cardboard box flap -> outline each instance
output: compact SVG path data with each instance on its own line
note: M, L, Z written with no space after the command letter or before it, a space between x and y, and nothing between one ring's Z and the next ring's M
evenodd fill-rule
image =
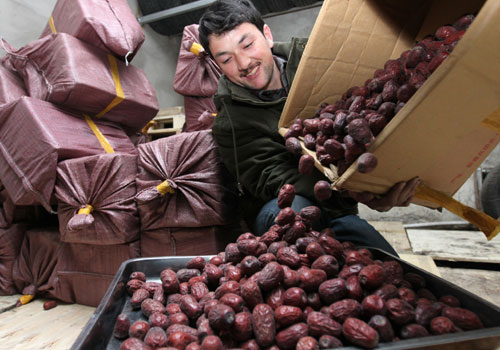
M394 183L407 180L418 175L423 182L452 196L500 141L500 134L490 129L481 126L481 122L500 106L500 41L493 39L500 37L500 26L485 26L484 23L500 23L500 4L488 1L453 52L432 75L398 114L377 137L375 142L370 149L379 159L379 166L371 174L359 174L353 166L334 183L337 188L348 188L352 190L370 190L377 193L384 193Z

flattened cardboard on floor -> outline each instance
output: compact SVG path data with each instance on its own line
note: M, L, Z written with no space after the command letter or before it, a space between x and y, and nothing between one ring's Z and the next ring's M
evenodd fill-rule
M341 177L335 176L332 183L337 188L384 193L395 183L419 176L424 184L452 196L500 141L499 131L484 127L481 122L496 112L500 105L500 20L500 3L494 0L482 1L426 1L368 1L326 0L323 5L306 48L280 121L280 127L288 127L296 117L311 118L322 102L335 103L351 86L359 86L372 77L375 70L383 67L385 61L399 57L401 53L427 34L433 34L438 27L453 22L465 13L478 13L476 18L454 50L378 136L369 151L374 153L379 161L378 167L371 174L360 174L353 165ZM437 206L429 202L418 202L428 206Z

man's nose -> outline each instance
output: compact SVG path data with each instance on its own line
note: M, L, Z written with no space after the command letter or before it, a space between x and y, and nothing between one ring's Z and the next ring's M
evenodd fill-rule
M238 68L240 71L244 71L248 69L250 67L251 61L251 60L247 55L243 54L239 54L236 56L236 60L238 67Z

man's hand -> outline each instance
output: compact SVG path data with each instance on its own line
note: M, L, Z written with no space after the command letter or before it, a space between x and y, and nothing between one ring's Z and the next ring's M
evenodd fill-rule
M357 201L366 205L372 209L381 212L385 212L396 206L404 207L409 205L414 197L415 191L420 182L419 178L415 178L407 182L400 182L396 184L384 195L378 195L368 192L359 192L347 191L349 196Z

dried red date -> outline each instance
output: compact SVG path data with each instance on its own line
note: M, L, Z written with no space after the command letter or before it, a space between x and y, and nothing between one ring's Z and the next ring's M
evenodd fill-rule
M145 339L144 338L150 327L147 321L139 320L137 321L136 321L130 326L129 331L129 337L141 339Z
M357 170L361 173L368 173L372 172L376 168L378 164L378 160L376 156L373 153L365 152L358 157L357 162Z
M290 207L289 207L282 209L278 214L275 220L276 224L283 226L288 224L292 224L294 222L296 214Z
M113 331L113 336L118 339L124 339L128 337L129 336L130 320L128 314L123 313L118 315Z
M219 286L215 291L215 297L216 299L220 299L224 294L229 293L233 293L240 294L240 285L238 282L234 281L227 281Z
M265 300L267 304L271 306L274 310L280 306L283 305L284 301L284 291L283 287L279 286L279 287L275 288L269 292L268 293Z
M283 297L283 302L285 305L289 305L298 307L302 309L304 309L307 305L307 295L303 289L298 287L291 287L286 290Z
M295 188L293 185L289 184L285 184L280 188L278 196L278 208L283 209L291 206L295 196Z
M417 301L418 297L415 292L411 289L406 287L400 287L398 290L398 297L403 300L404 300L409 303L413 306L416 306Z
M396 298L399 296L397 287L391 284L385 284L373 292L373 294L375 294L381 297L382 299L387 300L394 298Z
M319 350L319 346L318 342L315 338L308 336L299 339L296 346L296 350Z
M148 331L144 339L144 343L154 348L158 348L166 345L167 343L167 337L164 329L163 329L159 327L151 327Z
M231 329L232 335L236 341L243 342L248 340L252 337L253 333L252 322L252 314L248 312L240 312L235 315L235 318Z
M375 329L379 335L379 340L382 342L388 342L393 340L394 336L394 330L388 318L382 315L375 315L370 318L368 325Z
M302 147L299 140L295 137L290 137L286 139L285 144L287 151L296 156L300 156L302 153Z
M134 292L130 300L131 307L135 310L140 308L141 307L141 303L146 299L150 297L150 296L149 292L145 289L141 288Z
M144 284L144 281L137 279L132 279L127 282L127 292L131 295L137 290L141 288Z
M449 306L454 307L460 307L461 305L460 300L456 297L452 295L444 295L439 298L439 301Z
M258 304L262 303L263 301L263 297L261 291L256 282L248 281L247 282L242 285L241 284L241 289L240 291L241 295L250 309L252 309Z
M431 320L430 324L429 329L431 333L436 335L454 333L460 331L450 319L446 317L442 316L439 316Z
M307 228L305 224L301 221L294 221L292 225L288 228L283 236L283 240L285 241L289 244L294 244L298 238L305 236L305 235ZM277 255L278 259L279 261L279 257Z
M361 304L357 301L353 299L342 299L330 305L328 315L335 320L341 323L343 323L347 318L352 317L356 318L360 317L362 312L362 308Z
M345 338L351 343L365 348L373 348L377 346L379 341L379 336L376 330L369 326L368 324L361 320L356 318L347 318L344 323L342 333Z
M337 274L339 270L339 265L337 259L331 255L322 255L312 262L311 267L313 269L318 269L322 270L327 274L327 278L332 278L337 275Z
M284 287L287 288L298 286L299 282L299 277L297 271L296 271L285 265L282 266L283 270L283 280L282 282Z
M309 328L309 334L313 336L320 336L325 334L335 336L337 337L340 336L342 329L342 325L325 314L320 312L313 311L308 314L307 319L307 324Z
M471 330L483 328L482 322L476 314L472 311L459 307L448 307L443 309L442 315L448 318L458 327L464 330Z
M365 318L369 318L375 315L385 315L387 311L386 309L384 300L379 296L374 294L372 294L365 297L362 302L363 316L364 314Z
M324 334L319 337L318 344L320 349L326 349L339 348L343 347L342 341L336 337L335 337L331 335Z
M147 345L141 340L137 338L133 337L125 340L120 346L120 350L151 350L151 347Z
M153 327L159 327L163 329L166 329L169 325L169 319L167 315L162 313L154 312L156 313L151 314L148 320L149 324Z
M167 346L173 347L180 350L184 350L189 343L196 341L196 337L187 333L181 331L177 331L171 333L166 336L168 336L167 341Z
M179 289L179 283L176 272L174 270L170 269L166 269L162 271L161 270L160 277L162 284L162 286L165 292L170 294L173 293L177 293Z
M399 325L407 324L413 322L415 318L415 312L413 307L408 303L400 299L394 298L386 301L387 315L390 320L396 324Z
M211 328L215 330L215 331L226 330L230 329L234 322L235 317L235 313L233 309L227 305L219 303L211 308L208 313L208 317L210 324Z
M355 264L353 265L344 265L340 272L339 271L338 277L345 279L349 278L351 276L355 275L357 276L361 270L363 267L364 269L364 265L360 264Z
M225 293L219 300L220 303L230 306L234 311L236 313L241 312L243 308L245 305L244 299L239 295L234 293Z
M332 193L332 190L330 185L327 181L321 180L314 185L314 192L315 198L319 201L323 201L327 200L331 197Z
M364 287L368 289L372 289L377 288L382 285L386 277L384 270L381 266L374 264L365 267L360 271L358 276L360 284Z
M301 271L298 275L300 282L300 287L307 292L311 292L317 290L320 284L327 280L327 275L323 270L317 269L309 269Z
M345 283L346 285L347 292L346 297L356 300L360 301L363 299L364 293L363 289L362 288L357 275L353 275L348 277Z
M423 326L419 324L407 324L402 327L400 331L400 335L402 339L408 339L420 337L424 337L429 335L427 329Z
M270 290L277 287L281 283L283 279L283 270L280 264L276 262L269 262L259 273L257 279L257 283L260 288L264 291ZM286 249L281 247L280 252L282 249Z
M340 300L347 294L347 290L345 280L341 278L336 278L325 281L318 287L318 292L323 303L329 305L336 301Z
M424 326L428 326L431 320L436 317L440 316L442 309L437 303L427 304L422 303L416 306L415 311L415 320L417 324Z
M301 264L301 259L297 251L293 248L289 246L285 247L283 247L279 249L276 255L278 262L281 264L289 266L291 268L297 268L302 265ZM282 272L280 276L282 280Z
M265 347L271 346L273 344L276 333L276 326L274 316L274 311L269 305L265 304L259 304L254 307L252 314L253 320L253 329L256 341L260 346Z
M299 339L308 335L308 328L307 324L303 323L296 323L281 331L276 334L276 343L280 349L294 349Z
M245 255L240 252L240 251L237 243L229 243L225 248L225 260L228 262L237 263L241 261Z

